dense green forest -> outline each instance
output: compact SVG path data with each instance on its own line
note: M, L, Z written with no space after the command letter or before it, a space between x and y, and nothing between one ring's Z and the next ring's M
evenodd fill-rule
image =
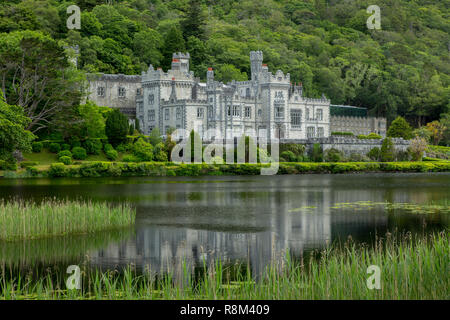
M450 0L260 0L122 0L77 0L69 1L47 0L0 0L0 37L3 44L0 50L0 58L5 66L5 55L11 55L11 49L5 49L14 37L22 37L25 29L48 42L54 41L59 47L79 45L80 51L78 69L87 72L138 74L149 66L169 68L172 51L188 51L192 55L191 68L199 78L204 78L208 67L214 67L218 80L247 79L250 73L249 50L263 50L265 62L271 70L279 69L290 73L293 82L302 82L307 96L318 97L323 93L334 103L368 107L371 115L384 115L391 121L398 115L403 116L415 127L440 118L449 122L450 76ZM66 23L68 16L66 9L71 3L81 7L81 30L67 30ZM369 14L365 11L371 3L381 7L381 30L369 30L365 24ZM77 98L76 92L65 90L60 98L65 100L61 107L73 103ZM65 79L64 87L71 83L62 64L58 62L56 74ZM8 88L2 88L8 103L22 104L8 100ZM71 79L81 76L72 69ZM29 54L42 55L30 47Z

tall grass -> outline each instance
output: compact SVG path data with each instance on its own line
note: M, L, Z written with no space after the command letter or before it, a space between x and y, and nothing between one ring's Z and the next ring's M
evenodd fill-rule
M52 236L58 236L72 234L84 234L131 225L135 220L135 210L126 204L118 206L114 206L104 203L91 202L47 200L39 204L28 202L18 201L10 202L0 201L0 240L7 241L12 241L22 239L33 239Z
M107 272L83 270L83 290L67 290L64 283L67 276L61 273L56 277L50 273L42 275L35 281L25 273L10 273L0 270L0 299L449 299L449 236L447 231L438 234L424 235L415 240L408 234L396 239L390 235L383 239L379 239L374 247L351 244L337 245L317 253L307 260L295 261L288 254L282 259L273 262L257 281L245 265L239 266L228 265L216 260L209 264L204 263L202 273L198 276L187 264L183 264L181 276L171 273L156 278L151 272L139 273L131 266L120 272L116 271ZM366 284L368 276L367 267L371 265L378 265L381 270L381 289L369 289Z

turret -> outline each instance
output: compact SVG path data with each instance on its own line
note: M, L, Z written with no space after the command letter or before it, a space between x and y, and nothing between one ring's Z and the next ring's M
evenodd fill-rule
M252 51L250 52L251 72L251 77L252 81L254 81L258 80L258 76L262 69L263 56L263 52L261 51Z

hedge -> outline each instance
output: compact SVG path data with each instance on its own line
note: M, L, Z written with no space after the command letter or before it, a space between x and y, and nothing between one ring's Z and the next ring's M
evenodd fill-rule
M268 167L267 164L193 164L176 164L168 162L107 162L96 161L92 162L85 162L80 165L65 165L62 163L53 163L48 170L32 167L33 172L33 176L56 177L92 177L125 176L191 176L214 175L260 175L261 171L261 167ZM287 162L279 164L278 174L331 173L382 172L450 172L450 161L431 161L429 162L333 162L325 163Z

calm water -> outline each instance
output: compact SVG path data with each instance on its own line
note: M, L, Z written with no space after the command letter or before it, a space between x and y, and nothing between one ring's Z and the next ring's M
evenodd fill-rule
M122 267L132 263L139 268L149 267L153 270L165 270L179 267L182 260L187 260L197 264L219 257L227 261L249 262L254 273L261 271L267 263L288 250L297 257L311 250L323 248L330 242L347 239L350 235L356 241L371 242L375 235L383 235L388 231L430 232L448 227L448 214L436 215L413 214L409 212L386 210L382 202L419 204L450 199L450 173L430 174L372 174L271 176L128 178L0 180L0 198L16 197L38 201L48 197L76 199L89 199L114 203L129 202L137 207L137 222L133 229L102 233L94 236L68 237L6 244L0 242L0 260L15 264L55 263L78 264L87 259L92 266L104 268Z

